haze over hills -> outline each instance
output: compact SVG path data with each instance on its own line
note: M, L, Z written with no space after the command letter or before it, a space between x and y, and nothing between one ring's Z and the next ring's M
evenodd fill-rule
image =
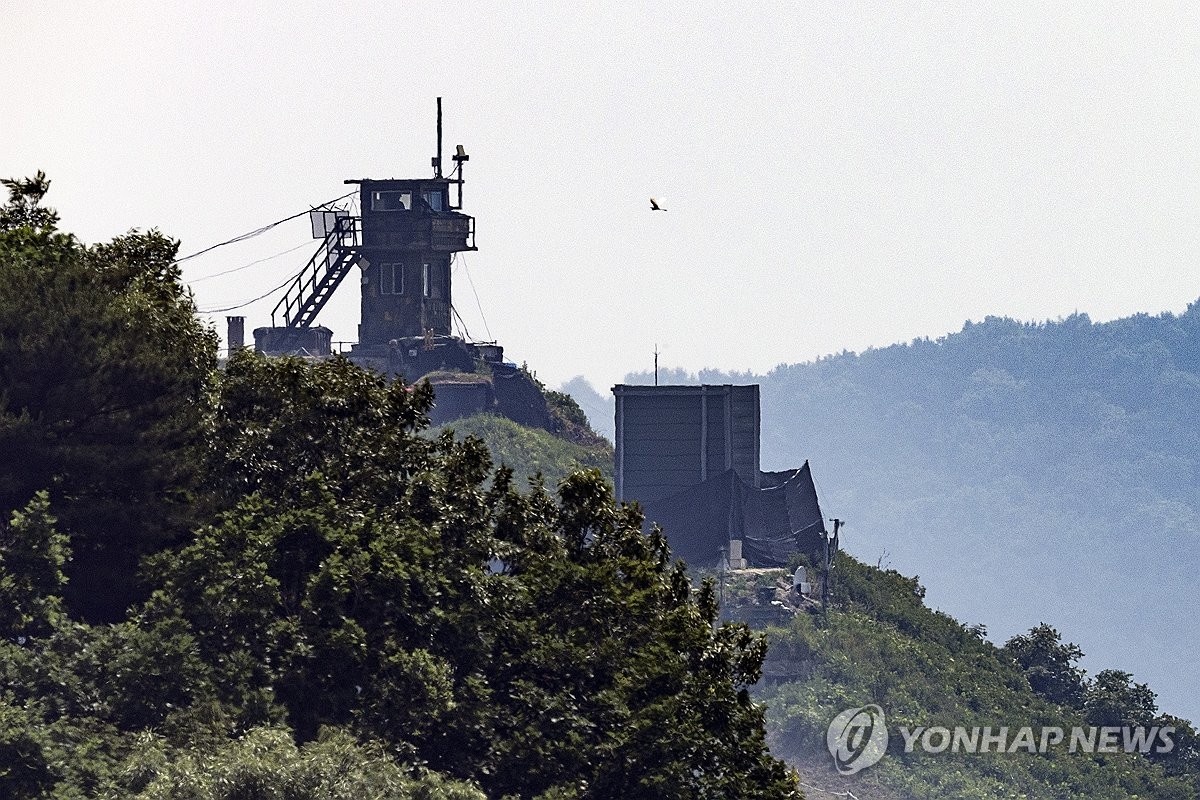
M967 622L984 622L997 643L1046 620L1090 655L1083 665L1126 669L1159 692L1162 709L1193 719L1200 718L1194 664L1200 641L1189 604L1200 588L1200 437L1194 424L1200 410L1200 302L1181 314L1143 315L1097 324L1083 314L1044 324L990 317L950 335L779 367L764 375L703 370L697 375L660 369L659 383L761 383L763 466L774 470L810 459L825 511L849 520L844 545L860 558L920 576L932 604ZM564 386L591 416L597 429L611 434L611 400L578 378ZM629 383L652 383L652 373L628 375Z

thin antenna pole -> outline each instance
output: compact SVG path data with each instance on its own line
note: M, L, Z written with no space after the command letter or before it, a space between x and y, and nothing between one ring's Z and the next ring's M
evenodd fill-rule
M439 95L437 98L437 152L435 164L435 178L443 178L442 166L443 144L442 115L442 99Z
M729 553L727 547L720 547L720 554L719 571L720 579L719 602L719 607L723 610L726 600L726 583L727 573L730 567L729 558Z
M830 546L829 535L827 531L824 540L824 550L822 582L822 613L826 619L828 614L829 592L829 576Z
M833 566L833 562L839 548L839 537L840 527L844 524L841 519L835 518L830 520L835 525L832 537L826 532L824 544L824 568L822 594L822 606L823 614L827 617L830 594L830 576Z
M654 349L654 385L658 387L658 359L659 353L657 349L657 345L655 342Z

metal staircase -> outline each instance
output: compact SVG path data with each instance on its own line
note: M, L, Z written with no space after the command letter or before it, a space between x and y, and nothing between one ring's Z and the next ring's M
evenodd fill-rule
M361 217L339 216L333 228L324 239L313 257L290 285L283 297L272 311L272 326L300 329L310 327L318 314L341 282L358 260L358 248L361 243Z

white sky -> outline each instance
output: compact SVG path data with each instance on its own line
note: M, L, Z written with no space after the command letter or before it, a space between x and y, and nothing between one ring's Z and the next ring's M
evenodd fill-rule
M460 265L455 272L455 303L475 338L494 338L552 385L581 373L603 391L630 371L649 368L656 342L665 366L766 370L777 364L952 331L989 313L1039 321L1085 310L1096 320L1183 308L1200 294L1200 5L1083 3L757 3L619 4L247 3L77 2L9 3L0 29L0 177L47 171L64 227L93 242L135 227L157 227L181 240L184 255L343 194L345 177L425 177L434 148L434 97L444 96L447 156L458 142L467 148L465 211L476 216L479 252L465 255L487 326ZM316 249L304 219L186 263L191 280L304 244L292 254L194 286L201 309L239 303L280 283ZM321 318L340 341L356 339L358 289L352 273ZM273 298L245 309L249 328L268 323ZM649 211L649 196L666 198L667 214Z

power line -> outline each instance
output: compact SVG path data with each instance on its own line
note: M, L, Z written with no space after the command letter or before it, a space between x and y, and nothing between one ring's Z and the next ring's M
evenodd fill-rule
M471 335L464 319L452 303L450 309L453 315L453 319L456 320L455 325L462 333L465 340L476 344L477 340ZM495 343L494 342L486 342L488 343Z
M296 246L270 256L258 259L241 266L208 275L187 281L190 284L196 284L214 278L234 273L273 259L286 255L302 248L311 246L311 242L307 241Z
M485 326L489 341L495 341L485 316L472 278L464 256L461 260L474 296L482 320Z
M307 263L305 266L290 276L280 285L259 296L236 305L227 307L213 309L201 310L198 313L207 314L220 313L239 309L265 298L284 288L293 281L308 267Z
M287 217L246 233L236 236L228 240L215 244L189 255L175 260L175 265L204 254L222 246L248 240L264 233L279 225L307 214L311 211L331 205L356 193L355 190L314 207Z

